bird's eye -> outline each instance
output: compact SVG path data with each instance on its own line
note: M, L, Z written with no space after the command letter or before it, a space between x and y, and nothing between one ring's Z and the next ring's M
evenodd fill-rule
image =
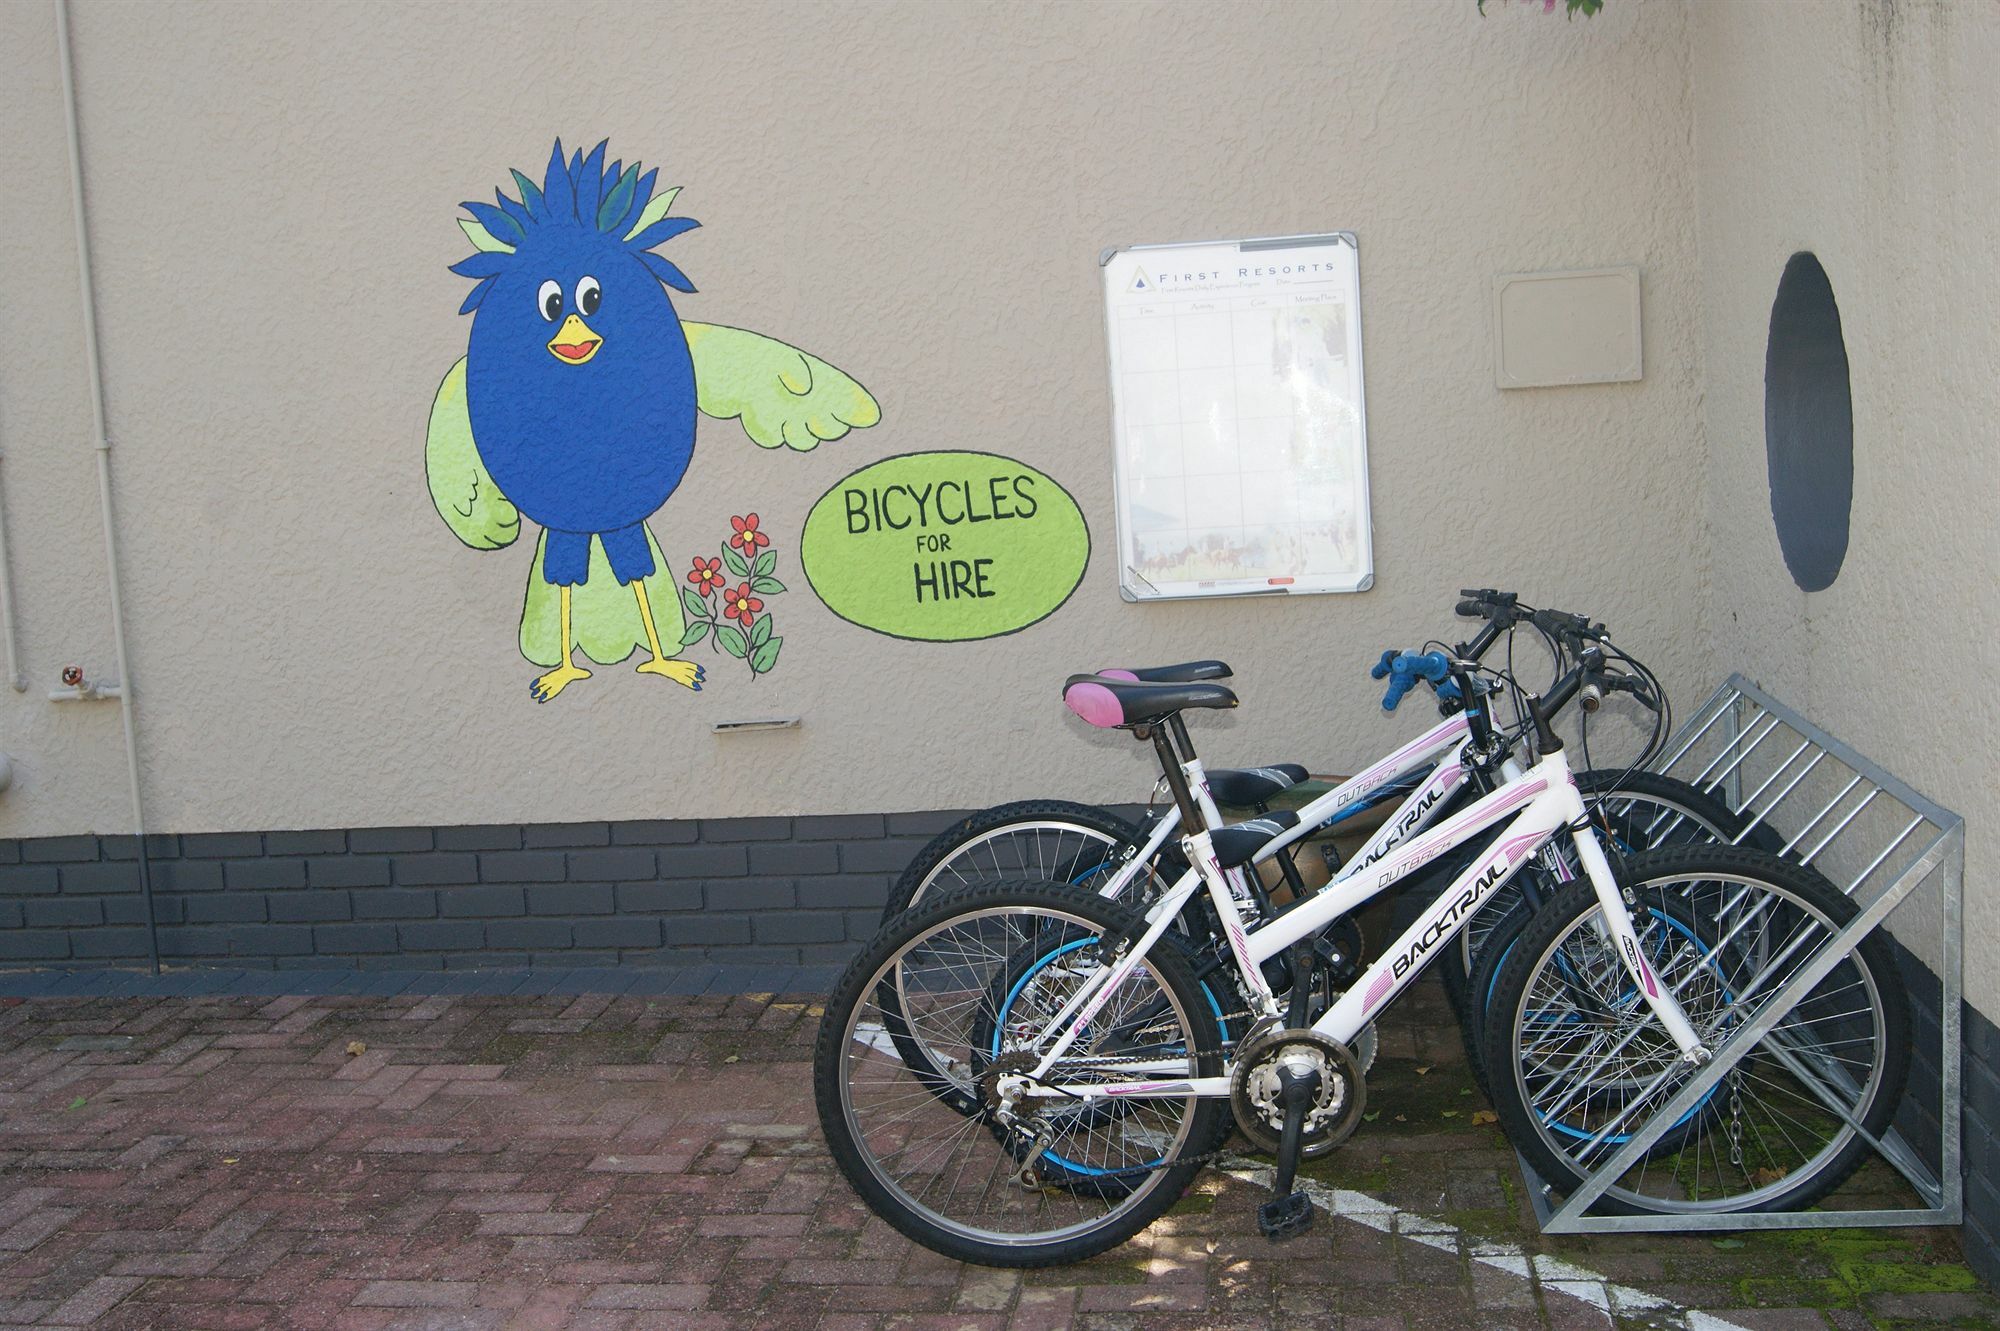
M563 305L563 294L560 286L555 280L546 280L539 288L537 298L537 307L546 321L554 323L561 313Z
M585 275L579 281L576 292L576 306L585 317L596 314L601 301L601 290L599 282L593 276Z

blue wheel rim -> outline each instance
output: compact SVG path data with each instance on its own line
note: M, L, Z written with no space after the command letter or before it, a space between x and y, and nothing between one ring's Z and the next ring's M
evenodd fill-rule
M1677 920L1655 909L1648 912L1658 921L1669 929L1699 946L1701 941ZM1588 1141L1596 1139L1596 1134L1569 1127L1538 1115L1549 1130L1576 1140ZM1719 1087L1713 1088L1675 1122L1667 1131L1680 1128L1701 1113L1719 1091ZM1486 997L1486 1007L1490 1009L1493 990L1501 969L1518 939L1509 941L1494 969ZM1608 1143L1621 1143L1631 1140L1632 1133L1606 1135L1602 1140ZM1637 997L1636 990L1629 985L1616 998L1620 1004ZM1734 999L1725 985L1722 989L1726 1002ZM1567 965L1559 955L1558 965Z
M1000 1056L1007 1016L1019 995L1034 977L1065 955L1097 940L1086 938L1073 941L1055 949L1029 967L1011 988L996 1018L989 1054L996 1059ZM1152 1169L1162 1162L1158 1158L1146 1165L1130 1167L1126 1170L1106 1170L1073 1162L1051 1150L1044 1153L1044 1158L1077 1175L1089 1177L1103 1177L1126 1172L1130 1169ZM1202 990L1221 1029L1224 1041L1228 1039L1226 1021L1212 991L1206 983L1202 981Z

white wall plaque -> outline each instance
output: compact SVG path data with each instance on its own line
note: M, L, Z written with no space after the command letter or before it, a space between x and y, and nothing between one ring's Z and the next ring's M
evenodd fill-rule
M1365 590L1373 583L1356 239L1350 232L1259 240L1144 246L1107 250L1102 257L1112 388L1121 595L1127 600Z
M1642 376L1640 271L1636 266L1601 269L1501 275L1494 279L1494 329L1496 384L1502 388L1544 387L1639 380Z

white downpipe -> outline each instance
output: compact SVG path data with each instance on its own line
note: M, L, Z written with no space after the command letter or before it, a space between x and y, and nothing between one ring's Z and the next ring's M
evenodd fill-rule
M8 680L15 692L26 693L28 684L20 669L15 622L14 591L11 573L10 549L6 536L4 492L0 492L0 629L4 629L4 639Z
M121 713L137 857L148 920L149 953L153 971L159 970L155 915L145 843L145 827L135 723L133 679L125 630L110 471L110 452L94 302L94 286L87 229L73 65L66 0L54 0L67 136L84 338L93 415L96 462Z

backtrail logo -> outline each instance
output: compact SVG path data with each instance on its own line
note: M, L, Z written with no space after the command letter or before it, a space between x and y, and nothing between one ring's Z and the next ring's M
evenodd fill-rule
M1396 833L1398 840L1421 822L1427 813L1443 798L1444 786L1436 786L1431 788L1417 804L1406 812L1397 822Z
M1486 894L1507 870L1509 860L1503 856L1500 860L1488 865L1471 885L1464 889L1443 914L1433 919L1410 948L1395 958L1392 965L1394 975L1399 980L1422 964L1432 948L1455 931L1456 925L1474 910Z

